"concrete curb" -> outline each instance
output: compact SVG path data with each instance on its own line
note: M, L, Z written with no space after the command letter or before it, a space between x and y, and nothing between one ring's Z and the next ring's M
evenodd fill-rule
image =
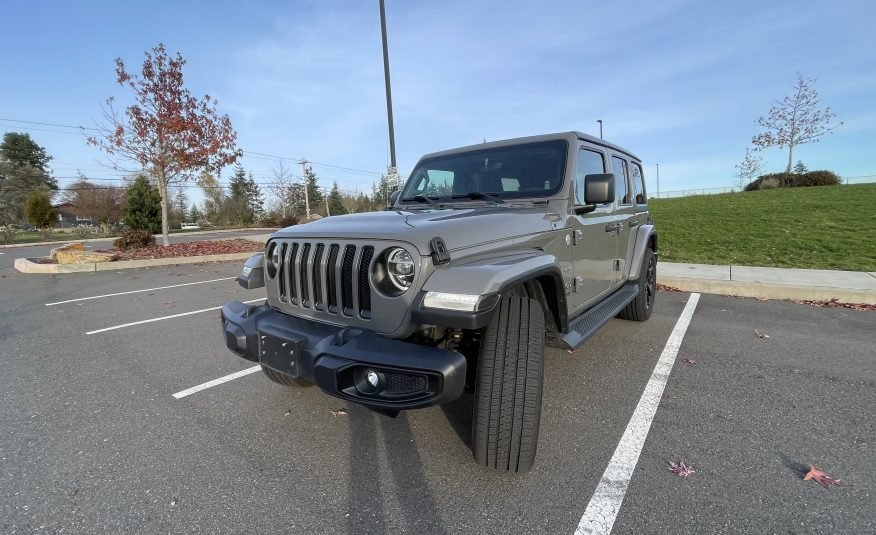
M41 264L33 262L26 258L18 258L14 260L14 269L23 273L52 274L93 272L104 271L113 271L122 269L143 268L172 265L242 260L247 259L256 252L246 252L216 255L207 255L187 257L165 258L79 264Z
M82 243L105 242L115 240L118 236L106 238L75 239L17 244L0 244L0 249L9 249L27 247L56 245L60 246L66 244L84 242ZM228 229L211 231L207 230L195 232L177 233L171 235L198 236L208 234L239 232L250 231L257 232L268 231L272 233L278 230L274 228L246 228L242 229ZM160 239L162 234L155 234L156 239ZM225 239L227 238L217 238L217 240Z
M662 276L658 273L658 283L687 292L696 292L771 299L809 300L826 301L833 299L847 303L876 304L876 291L872 290L798 285L775 283L765 283L742 281L710 280L709 279Z

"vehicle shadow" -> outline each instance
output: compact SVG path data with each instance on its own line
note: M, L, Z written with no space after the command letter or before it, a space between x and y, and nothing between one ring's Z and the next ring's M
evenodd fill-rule
M442 405L440 407L448 422L465 445L470 448L472 447L472 428L473 418L474 394L465 394L453 401Z
M355 404L350 404L348 410L350 430L349 511L347 519L347 534L399 532L399 523L403 523L405 532L446 534L430 485L427 480L414 436L404 411L396 418L385 417ZM388 518L383 493L390 486L386 484L380 460L381 449L385 454L385 460L392 477L393 501L400 509L403 518L395 519ZM382 440L378 438L378 433L382 434Z

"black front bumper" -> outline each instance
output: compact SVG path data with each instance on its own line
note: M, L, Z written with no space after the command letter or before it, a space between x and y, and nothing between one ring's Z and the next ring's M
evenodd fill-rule
M222 327L227 347L241 357L261 364L289 377L303 379L317 384L327 393L346 400L381 409L414 409L452 401L463 393L466 375L466 359L457 352L385 338L369 330L338 327L283 314L266 305L252 306L234 300L223 307L221 313ZM376 388L367 379L369 371L374 371L379 379Z

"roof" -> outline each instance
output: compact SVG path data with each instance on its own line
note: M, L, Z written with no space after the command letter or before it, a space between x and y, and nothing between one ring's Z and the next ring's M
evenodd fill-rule
M530 143L548 141L560 139L570 141L581 140L620 152L632 158L637 161L642 162L639 158L629 151L617 145L584 133L576 131L557 133L500 140L435 152L424 155L421 159L425 159L478 150L516 145L526 143Z

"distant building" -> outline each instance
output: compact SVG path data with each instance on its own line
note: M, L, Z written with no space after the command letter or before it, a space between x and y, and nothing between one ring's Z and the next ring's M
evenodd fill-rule
M58 215L58 220L55 225L55 228L71 228L83 224L92 224L92 219L90 215L85 213L73 204L68 202L55 205Z

